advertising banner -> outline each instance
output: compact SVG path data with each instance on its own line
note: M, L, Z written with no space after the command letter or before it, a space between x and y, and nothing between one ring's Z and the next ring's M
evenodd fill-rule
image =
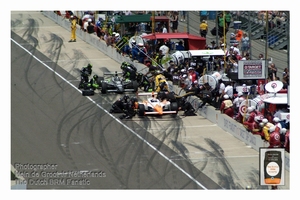
M238 63L238 79L265 79L265 61L263 60L240 60Z
M260 185L285 185L285 180L284 173L285 167L284 162L285 164L285 158L284 154L285 152L284 148L260 148Z

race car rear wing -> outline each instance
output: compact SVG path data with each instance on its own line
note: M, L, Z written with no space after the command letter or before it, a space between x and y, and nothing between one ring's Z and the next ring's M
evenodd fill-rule
M150 96L157 95L157 92L141 92L143 93L139 93L136 95L141 96Z
M178 112L174 111L164 111L161 113L157 112L153 111L155 112L145 112L145 115L150 115L151 114L155 115L162 114L175 114Z

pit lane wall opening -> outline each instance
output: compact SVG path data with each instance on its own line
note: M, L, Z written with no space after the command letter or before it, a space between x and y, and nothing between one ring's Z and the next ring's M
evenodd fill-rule
M206 118L237 138L244 142L247 145L258 151L260 147L269 147L268 143L263 141L260 137L248 132L242 125L226 115L216 111L214 107L210 106L207 106L202 109L198 110L198 114ZM146 73L148 68L144 65L140 63L131 62L130 58L123 56L116 51L116 49L106 45L106 43L98 38L97 36L92 34L88 34L80 29L80 25L77 25L76 36L89 44L113 59L120 64L125 61L130 63L134 65L140 73ZM63 27L70 32L70 23L68 19L64 19L63 17L58 15L52 11L43 11L43 15L54 21L54 22ZM197 97L189 97L189 102L191 102L194 108L198 108L200 101ZM285 169L290 171L289 164L290 166L290 157L288 152L285 152ZM182 90L175 85L169 88L179 95L180 91L182 94Z

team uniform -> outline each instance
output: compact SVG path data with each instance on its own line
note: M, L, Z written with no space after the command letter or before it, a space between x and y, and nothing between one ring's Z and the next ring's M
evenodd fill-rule
M269 143L269 148L280 148L281 146L280 135L280 131L279 127L273 126L269 128L269 136L270 134Z
M275 125L269 122L268 121L265 117L262 121L264 124L263 129L262 127L264 138L266 141L269 141L270 139L269 129Z
M286 131L285 134L285 140L284 145L283 145L286 151L290 153L290 131L288 130L284 130Z
M125 80L136 80L136 75L137 77L136 72L137 71L136 67L131 64L127 62L123 62L120 67L122 69L123 73L122 75Z
M76 28L77 28L76 24L76 20L74 16L71 16L71 40L70 38L69 42L76 42Z
M162 73L158 72L158 73L155 77L155 92L165 91L169 91L169 87L165 77Z
M85 67L83 67L80 71L81 76L81 80L79 84L78 89L84 88L88 85L89 81L89 77L92 73L92 66L93 65L89 64Z
M228 94L224 95L224 99L226 99L222 101L220 108L221 113L223 113L233 118L234 117L234 113L233 104L231 100L230 100L228 95L226 95Z
M248 107L248 110L247 108L249 115L247 119L247 121L243 122L243 124L248 131L252 132L253 128L254 129L256 122L255 123L255 118L256 114L253 107Z

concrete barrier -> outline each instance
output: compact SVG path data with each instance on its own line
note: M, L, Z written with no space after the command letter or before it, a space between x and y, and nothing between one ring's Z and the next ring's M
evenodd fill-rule
M268 143L263 141L259 136L254 135L246 130L240 123L236 121L224 114L222 114L218 111L216 111L214 107L210 106L206 106L202 109L198 110L198 114L206 118L213 123L217 124L221 128L235 137L242 141L247 145L250 146L257 151L262 147L267 147L270 145ZM147 72L147 67L140 63L131 62L130 58L123 56L117 52L115 48L106 45L104 41L99 39L96 35L88 34L80 29L80 25L77 25L76 36L89 44L105 54L109 57L113 59L120 64L125 61L130 63L134 65L137 69L139 71L143 73ZM70 24L69 20L57 15L57 14L52 11L43 11L44 16L48 17L61 26L70 32ZM194 108L198 108L201 100L196 97L191 96L187 99L192 104ZM288 152L285 152L285 169L289 171L290 163L290 157ZM181 95L184 93L181 88L173 84L170 88L177 94Z

